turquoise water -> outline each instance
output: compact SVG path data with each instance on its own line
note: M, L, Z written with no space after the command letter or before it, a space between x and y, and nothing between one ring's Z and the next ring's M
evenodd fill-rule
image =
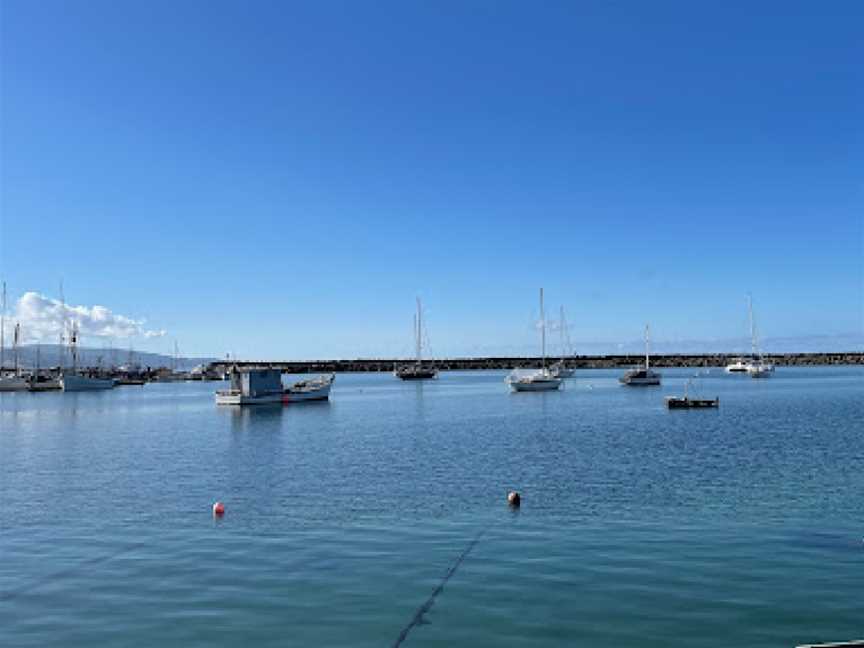
M864 637L864 369L846 368L780 368L772 379L758 381L714 370L700 381L703 396L721 396L720 411L666 411L661 397L682 391L686 370L665 370L662 388L619 387L614 371L583 371L559 393L509 394L500 372L447 373L430 383L401 383L389 375L339 375L329 403L232 410L213 405L214 383L154 384L99 393L0 394L0 644L7 646L394 646L591 646L781 646ZM524 495L521 510L509 510L505 494L514 487ZM226 504L226 517L214 521L210 506L218 499Z

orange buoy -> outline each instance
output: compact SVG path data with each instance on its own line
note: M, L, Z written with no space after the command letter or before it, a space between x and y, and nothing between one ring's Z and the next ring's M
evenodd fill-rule
M213 515L217 517L222 517L225 512L225 508L223 503L218 501L213 504Z
M521 499L519 493L515 491L511 491L508 495L507 499L510 506L515 507L519 507L521 503Z

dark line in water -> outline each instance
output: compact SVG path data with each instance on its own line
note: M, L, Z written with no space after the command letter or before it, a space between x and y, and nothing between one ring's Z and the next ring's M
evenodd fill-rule
M418 608L410 622L403 628L393 645L393 648L398 648L407 638L411 630L422 623L423 617L432 607L438 595L443 591L444 587L449 580L456 572L468 555L473 549L485 533L486 529L482 529L469 543L446 573L439 584L433 591L427 600Z
M117 550L112 553L82 561L76 565L60 571L44 576L15 589L4 592L0 592L0 602L4 602L11 601L20 596L49 583L56 582L73 575L85 568L107 562L121 555L142 547L146 546L146 542L138 542Z

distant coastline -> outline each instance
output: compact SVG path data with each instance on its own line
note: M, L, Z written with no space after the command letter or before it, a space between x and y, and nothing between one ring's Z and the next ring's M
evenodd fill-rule
M218 361L210 364L211 369L222 372L230 366L250 367L269 367L278 368L290 373L369 372L391 372L395 365L406 362L404 358L387 359L320 360L314 361ZM443 358L428 361L440 370L477 370L527 368L540 366L541 357L480 357L476 358ZM834 353L802 353L762 354L766 359L780 366L864 365L864 352L838 352ZM741 354L664 354L651 356L651 365L659 367L724 367ZM592 355L576 356L567 359L567 365L580 369L620 368L630 366L644 362L644 355L628 354L624 355Z

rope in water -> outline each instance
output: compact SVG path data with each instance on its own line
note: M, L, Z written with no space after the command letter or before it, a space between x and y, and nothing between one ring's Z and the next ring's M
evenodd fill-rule
M446 584L455 573L485 533L486 529L484 528L473 538L451 566L445 574L441 581L428 598L417 610L412 618L406 626L401 631L393 645L393 648L398 648L405 641L412 629L422 623L424 615L430 610L434 603L436 598L441 594Z

